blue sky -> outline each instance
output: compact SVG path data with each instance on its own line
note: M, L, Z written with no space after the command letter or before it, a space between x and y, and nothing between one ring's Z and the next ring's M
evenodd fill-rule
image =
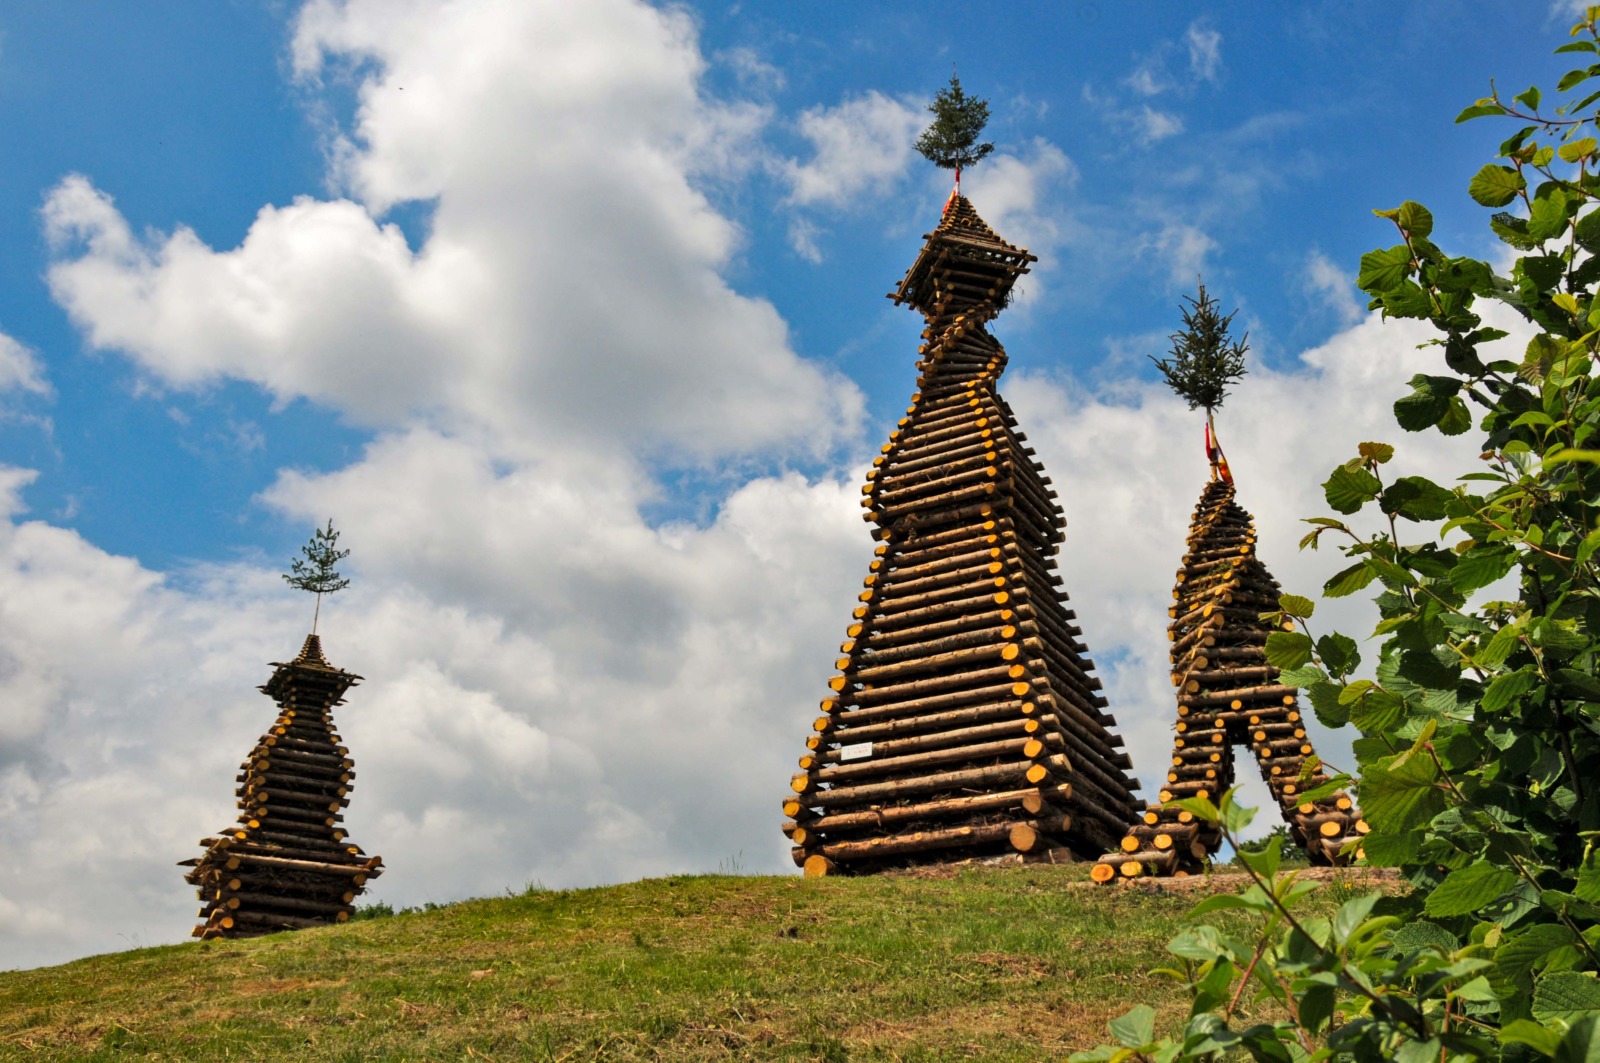
M396 904L490 892L532 879L572 886L718 865L785 867L777 803L871 548L854 506L860 470L910 393L918 321L885 299L937 218L949 180L910 151L928 97L952 72L991 103L995 153L964 185L991 225L1042 258L996 330L1013 358L1004 387L1057 483L1072 524L1062 569L1141 770L1152 781L1168 738L1162 626L1183 527L1204 475L1196 420L1155 386L1152 366L1198 273L1252 335L1252 375L1222 416L1224 438L1280 581L1313 590L1337 559L1294 555L1295 520L1320 511L1316 482L1362 438L1393 436L1379 401L1419 367L1415 333L1367 319L1350 281L1361 253L1389 239L1369 210L1413 197L1431 206L1446 250L1490 255L1484 219L1464 188L1509 129L1452 119L1495 79L1510 91L1554 80L1569 17L1560 6L1471 3L1043 3L918 5L364 2L83 3L65 20L58 4L13 0L0 14L0 840L0 957L21 965L184 935L189 897L171 865L227 818L233 766L268 719L254 684L297 643L307 612L275 576L313 525L331 514L346 531L356 588L324 613L332 659L366 675L343 720L362 771L352 832L397 869L381 885ZM109 790L143 797L137 828L104 834ZM1404 440L1416 469L1451 469L1461 456L1439 441ZM93 853L134 889L85 883L72 854ZM464 848L494 881L445 870ZM50 852L55 829L80 832L71 853Z
M1485 33L1492 5L1303 4L1268 15L1258 3L1202 5L1186 17L1170 4L1022 3L975 20L968 5L930 4L913 16L901 7L733 4L692 7L710 65L702 88L731 99L749 93L775 109L768 145L805 156L793 117L869 92L914 101L936 88L952 63L994 106L990 137L1014 152L1041 138L1069 155L1077 182L1052 190L1099 246L1065 248L1053 297L1023 325L1034 367L1090 372L1126 337L1168 328L1180 286L1161 251L1130 253L1156 214L1195 221L1216 248L1202 257L1210 286L1255 322L1260 356L1283 359L1322 338L1336 321L1301 281L1307 247L1345 267L1386 235L1365 211L1409 197L1439 205L1447 246L1482 246L1476 215L1447 209L1498 137L1486 123L1456 129L1449 119L1496 74L1515 87L1559 69L1538 17L1520 34ZM331 469L348 461L366 437L321 403L274 404L255 389L217 380L202 389L140 396L141 375L114 351L90 354L43 281L51 256L37 216L44 194L67 173L87 174L137 228L189 227L214 248L235 246L262 205L326 194L326 122L350 120L350 87L295 85L286 57L295 5L238 0L141 9L105 2L69 21L50 3L13 3L0 18L0 242L0 328L41 354L56 398L27 404L54 429L8 417L0 439L10 460L42 471L26 497L33 509L164 572L188 562L291 547L300 532L251 502L283 466ZM727 274L736 289L771 299L791 325L799 354L838 367L865 387L875 424L901 405L896 344L915 324L882 301L927 219L934 191L804 214L824 231L825 263L809 263L787 248L783 182L759 174L729 187L709 187L714 202L745 230L746 243ZM1226 40L1208 78L1191 62L1189 30ZM415 243L426 234L429 202L391 211ZM1180 123L1182 130L1151 140L1144 108ZM770 77L743 75L731 52L770 66ZM1149 364L1128 358L1109 371L1148 378ZM1130 83L1144 73L1160 91L1146 95Z

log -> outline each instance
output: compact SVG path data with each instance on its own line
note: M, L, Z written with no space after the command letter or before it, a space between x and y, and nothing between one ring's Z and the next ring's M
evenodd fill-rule
M905 511L918 506L921 499L929 496L944 497L954 492L979 488L992 488L1001 482L998 468L990 463L978 467L931 476L919 480L909 477L896 480L881 487L875 486L883 481L876 481L870 495L873 511L880 512Z
M1234 700L1281 698L1296 698L1299 688L1280 685L1265 685L1256 687L1191 696L1180 698L1180 704L1192 708L1225 705Z
M246 852L232 851L228 862L230 869L241 864L327 875L346 877L359 874L376 877L382 870L365 860L359 863L338 863L266 856Z
M932 723L917 734L885 741L866 739L851 731L837 732L841 745L872 741L871 756L875 759L896 757L911 753L1007 738L1024 739L1040 729L1042 717L1026 717L1010 713L1011 718L971 727L948 729ZM819 761L826 764L853 763L842 759L840 749L833 749L821 755ZM905 724L930 722L925 718L921 720L896 721Z
M1034 702L1027 700L1032 688L1017 695L1014 682L1007 680L994 686L929 695L838 710L829 715L834 725L842 734L845 729L890 720L916 717L930 712L949 709L1015 706L1022 715L1035 713Z
M998 610L988 614L987 622L979 624L968 624L965 629L938 636L926 636L920 639L899 639L887 644L873 635L867 635L857 641L856 646L861 652L859 659L863 665L893 662L918 657L925 658L956 650L983 646L1012 639L1018 630L1014 624L998 622Z
M878 799L937 792L1011 782L1020 783L1038 765L1023 760L990 766L935 773L908 779L815 791L808 794L806 803L811 807L836 808L856 803L865 803ZM1053 772L1047 769L1040 773L1040 778L1028 781L1035 786L1049 778Z
M823 877L830 874L835 874L839 871L837 865L831 860L819 854L812 854L804 858L803 865L804 876L808 878Z
M895 459L886 459L882 467L885 471L892 466L897 472L909 473L940 469L948 462L968 460L976 456L992 456L995 452L996 440L991 430L984 429L977 432L975 441L963 440L951 449L930 446L915 454L903 451L898 453Z
M996 600L996 589L990 576L980 580L954 584L936 589L902 594L893 590L870 587L860 596L862 601L877 603L873 611L877 623L881 624L899 613L959 602L965 606L960 612L972 613L1004 603L1004 599Z
M841 702L865 707L890 701L903 701L912 696L942 692L950 692L952 688L964 690L987 690L1014 683L1029 673L1021 664L1003 665L927 679L908 680L886 686L880 685L869 688L850 691L841 690Z
M1019 727L1038 715L1034 704L1017 699L1009 699L1004 701L945 711L892 718L876 723L854 724L851 718L854 714L820 718L834 725L827 730L840 744L848 744L940 732L963 725L979 725L991 720L1003 721L989 726L1010 726L1014 720Z
M320 901L291 896L243 891L224 891L219 900L263 905L267 907L317 913L332 916L342 912L348 914L353 913L354 905L347 903ZM343 895L353 898L356 894L352 891L348 891Z
M919 509L932 509L940 507L953 507L961 503L979 500L992 500L997 494L997 484L992 481L984 481L951 491L891 505L873 506L871 510L873 519L881 521L887 519L891 520Z
M969 825L866 840L826 843L817 848L817 852L835 862L880 858L932 851L945 848L982 845L1009 840L1014 829L1022 824L1001 822L991 824ZM1060 824L1034 821L1025 825L1037 835L1041 833L1056 833Z
M867 666L857 663L847 674L849 678L862 683L878 684L881 680L997 661L1014 661L1021 653L1020 647L1012 642L995 642L968 649L957 650L925 657L913 658L888 664ZM963 684L951 684L950 679L960 679L960 676L942 676L923 682L939 682L946 686Z
M278 804L270 807L264 806L253 808L250 814L258 820L272 819L276 825L284 829L303 829L309 825L314 825L312 829L323 827L330 827L344 819L342 813L332 813L311 811L282 804Z
M1031 760L1041 755L1048 744L1058 749L1061 744L1060 737L1052 734L1053 743L1031 738L1025 739L1016 738L940 749L900 756L839 763L819 768L811 773L814 781L827 782L870 778L959 762L1021 756Z
M1073 791L1069 784L1036 787L902 805L892 805L861 812L825 814L807 822L804 829L814 833L835 833L883 828L921 820L1021 809L1031 815L1056 808L1059 803L1070 800Z
M328 919L284 914L272 914L256 912L242 907L220 921L223 926L230 927L241 924L265 927L295 929L308 929L330 925ZM334 922L345 922L349 916L341 911L342 918L335 917Z

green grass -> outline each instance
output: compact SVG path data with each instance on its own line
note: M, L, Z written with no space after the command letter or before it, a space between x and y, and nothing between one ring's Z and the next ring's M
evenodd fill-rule
M46 969L0 973L0 1058L69 1059L454 1060L1054 1060L1105 1039L1105 1022L1138 1001L1151 1002L1173 1023L1186 1007L1175 985L1149 975L1197 896L1090 887L1082 868L977 868L949 875L809 880L790 877L683 876L587 890L539 891L246 941L185 944L96 957Z

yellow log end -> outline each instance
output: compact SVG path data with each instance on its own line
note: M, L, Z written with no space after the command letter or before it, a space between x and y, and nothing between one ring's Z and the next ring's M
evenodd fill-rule
M1031 826L1027 824L1015 824L1009 832L1009 842L1017 852L1028 852L1033 850L1038 842L1038 832Z
M805 859L803 866L804 877L811 878L817 878L824 877L837 871L837 866L830 860L820 854L812 854Z

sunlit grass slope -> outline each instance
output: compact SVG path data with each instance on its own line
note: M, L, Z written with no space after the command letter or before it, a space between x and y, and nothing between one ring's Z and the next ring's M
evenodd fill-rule
M1196 896L1088 886L1083 868L968 869L951 875L809 880L789 877L683 876L597 889L535 892L260 939L142 949L40 970L0 973L0 1057L32 1059L125 1058L307 1060L531 1059L536 1060L1045 1060L1103 1041L1105 1021L1139 1000L1163 1004L1169 1022L1183 1009L1176 986L1149 975Z

